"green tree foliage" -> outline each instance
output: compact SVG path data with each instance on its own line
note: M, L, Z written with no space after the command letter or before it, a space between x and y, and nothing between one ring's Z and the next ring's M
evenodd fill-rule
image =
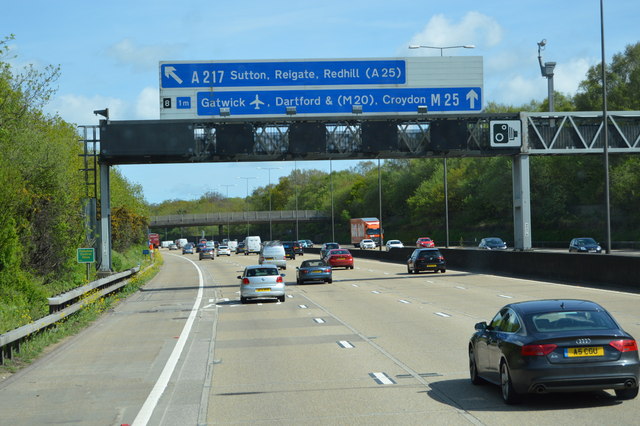
M605 67L607 83L607 99L608 111L640 110L640 54L640 42L627 46L624 53L618 53L613 56L611 65ZM602 110L602 65L598 64L590 68L587 73L586 79L582 81L579 87L579 91L575 96L575 102L576 110L590 111L595 110Z
M21 70L15 70L5 61L9 56L8 42L14 38L10 36L0 40L0 333L46 314L47 308L46 297L81 284L84 278L84 266L76 263L76 248L83 246L85 235L83 209L85 185L82 173L82 150L75 127L56 116L47 116L41 110L55 92L53 85L60 75L59 67L48 66L41 70L29 65ZM139 186L131 185L115 171L112 179L113 195L112 203L116 214L118 231L127 237L119 240L122 248L144 237L148 213Z

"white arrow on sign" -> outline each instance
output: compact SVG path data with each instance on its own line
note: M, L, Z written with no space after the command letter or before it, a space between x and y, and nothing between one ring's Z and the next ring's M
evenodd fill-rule
M470 109L474 109L475 107L475 102L478 98L478 94L472 89L467 93L466 98L469 101L470 105Z
M175 72L175 67L169 66L165 68L165 77L167 78L171 78L175 79L178 84L182 84L183 80L180 78L178 76Z

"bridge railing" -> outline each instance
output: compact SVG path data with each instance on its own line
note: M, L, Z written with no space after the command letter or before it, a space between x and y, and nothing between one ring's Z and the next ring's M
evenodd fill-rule
M288 222L297 220L302 221L321 221L331 218L322 212L317 210L274 210L272 211L223 212L213 213L155 216L151 216L150 221L150 226L187 226L207 224L218 224L223 225L229 223L236 224L250 222L254 223L259 222Z

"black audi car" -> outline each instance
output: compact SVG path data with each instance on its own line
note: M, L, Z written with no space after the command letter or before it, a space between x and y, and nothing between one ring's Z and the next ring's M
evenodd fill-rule
M429 271L445 273L446 271L446 263L444 258L438 248L420 248L414 250L410 257L407 260L407 271L409 274L414 273L418 273L421 271Z
M524 394L533 393L589 391L611 389L619 400L634 399L638 393L640 366L637 341L622 328L604 308L596 303L584 300L565 299L561 300L540 300L515 303L504 306L489 323L483 322L477 323L468 347L470 377L473 384L480 384L486 381L501 386L503 400L509 405L518 402Z

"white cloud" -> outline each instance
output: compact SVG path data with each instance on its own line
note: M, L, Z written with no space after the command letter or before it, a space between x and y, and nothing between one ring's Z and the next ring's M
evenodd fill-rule
M107 52L112 57L120 64L127 65L131 65L136 71L147 71L157 69L159 61L173 56L178 47L169 45L157 46L152 45L142 46L137 46L129 39L124 39L109 48Z
M437 46L462 45L474 44L486 48L497 45L502 39L503 32L502 28L495 19L477 12L469 12L458 22L453 22L441 14L433 16L422 31L413 37L410 44L417 44Z
M159 92L158 88L148 87L141 91L137 98L135 110L136 112L136 119L147 120L145 119L158 120L160 115L159 102Z
M546 84L542 83L537 79L527 79L520 75L516 75L502 80L495 85L489 99L485 92L485 97L490 100L493 100L501 104L508 105L519 106L525 104L534 99L542 101L541 94L544 93L543 97L546 97Z
M121 119L132 118L128 115L126 102L120 99L101 96L97 95L92 97L88 97L71 94L56 96L52 102L47 106L46 111L52 114L58 114L64 120L70 123L75 123L81 125L86 125L97 124L102 117L96 115L92 112L95 110L109 108L110 119Z
M570 94L572 95L576 93L580 82L586 78L587 72L591 66L598 62L598 60L590 61L585 58L575 58L567 62L558 63L554 71L554 91L566 94Z

